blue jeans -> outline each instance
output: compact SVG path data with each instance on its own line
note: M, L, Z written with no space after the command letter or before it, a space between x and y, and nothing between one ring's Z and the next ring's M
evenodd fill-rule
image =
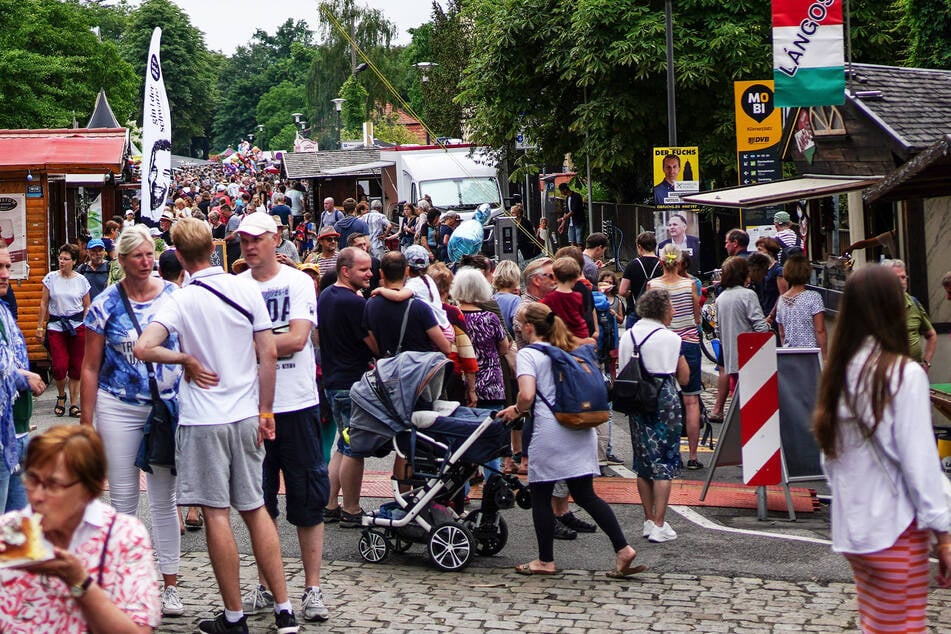
M4 507L4 512L24 509L28 504L26 492L22 482L22 471L10 475L8 484L6 502ZM29 435L19 438L21 464L25 458L27 446L29 442Z
M575 243L579 244L583 243L584 239L584 226L570 225L568 228L568 237L569 243Z
M345 456L351 456L351 448L349 442L345 441L343 431L349 427L351 411L351 402L349 389L325 389L325 394L330 404L333 418L334 421L340 434L337 439L337 451Z

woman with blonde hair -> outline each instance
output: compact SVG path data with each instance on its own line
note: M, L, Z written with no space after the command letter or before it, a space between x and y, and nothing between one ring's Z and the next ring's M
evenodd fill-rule
M932 432L928 377L924 369L910 357L906 328L904 295L898 278L884 267L869 264L853 271L845 285L828 360L823 370L813 419L814 431L824 458L823 465L833 493L831 512L833 550L844 554L852 568L857 590L861 629L866 632L923 632L927 631L928 555L930 534L937 539L936 553L940 564L937 580L942 587L951 587L951 512L943 492L944 476Z
M669 328L681 338L681 354L685 358L690 370L690 379L682 389L685 413L684 418L688 441L688 460L685 467L689 470L702 469L704 465L698 460L698 451L700 431L700 394L702 390L701 371L701 356L699 336L700 310L699 293L692 279L680 276L680 265L682 258L682 250L675 244L669 243L659 249L659 259L664 272L660 277L649 280L647 284L648 290L666 290L673 308L673 315Z
M633 565L637 554L627 541L610 506L594 493L593 477L600 474L597 452L597 437L594 429L572 429L559 424L551 410L536 394L541 394L549 403L554 403L556 388L550 359L544 352L531 348L532 344L557 347L569 352L581 344L548 306L536 301L521 308L516 317L523 336L531 346L519 350L517 371L519 391L516 404L501 411L500 416L509 421L531 413L533 417L533 427L530 437L531 458L528 469L529 484L532 494L532 514L538 548L538 559L515 567L517 573L527 575L550 575L556 572L553 548L555 517L552 507L552 495L556 482L564 480L575 502L589 513L610 540L615 553L614 567L606 574L620 579L642 571L647 567Z

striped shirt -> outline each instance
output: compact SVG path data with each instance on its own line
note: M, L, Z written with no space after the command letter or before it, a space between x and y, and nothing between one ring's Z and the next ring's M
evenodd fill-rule
M693 343L699 343L699 338L697 324L694 313L693 304L694 283L692 279L679 277L677 281L670 283L666 282L661 278L654 278L648 282L648 288L652 290L666 290L669 294L673 309L673 318L669 326L670 330L678 334L684 342Z

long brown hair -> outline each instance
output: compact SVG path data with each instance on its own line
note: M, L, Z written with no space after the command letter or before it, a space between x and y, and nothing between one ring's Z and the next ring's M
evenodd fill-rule
M534 302L527 305L520 311L522 320L527 323L532 324L538 337L547 342L566 351L571 351L578 347L581 343L569 330L563 320L552 312L551 308L540 302Z
M909 359L909 344L906 329L904 294L897 276L886 268L878 265L866 265L853 271L845 286L828 356L829 360L822 373L816 407L813 416L813 430L822 451L829 457L836 457L838 449L838 405L842 396L847 408L858 418L861 404L870 403L873 421L860 421L865 438L872 436L881 422L884 412L894 397L890 389L890 381L895 370L900 370ZM855 392L849 392L847 386L847 370L850 362L863 346L868 338L872 338L875 349L868 357L860 373L861 385Z

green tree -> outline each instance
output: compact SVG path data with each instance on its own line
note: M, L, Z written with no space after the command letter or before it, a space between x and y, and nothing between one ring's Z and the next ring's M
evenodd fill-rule
M368 120L367 113L367 90L360 84L355 75L350 75L341 87L339 96L346 100L342 105L341 117L343 125L342 136L347 139L355 139L362 138L362 127L364 122Z
M532 0L505 4L494 0L466 0L462 18L473 26L470 40L476 43L458 101L472 116L469 123L474 141L497 148L517 165L512 178L537 165L561 166L565 154L571 154L577 166L589 159L595 178L605 183L618 199L635 200L646 198L652 180L651 147L667 144L665 25L663 3L608 0ZM769 3L746 0L726 3L703 0L682 0L674 4L673 24L677 110L677 143L701 146L702 178L720 183L736 182L733 81L771 77L771 16ZM513 139L523 131L539 148L529 153L515 153ZM856 26L867 31L873 28L871 12L862 12ZM888 62L884 55L876 61Z
M908 34L908 62L911 66L942 69L951 69L951 4L946 0L898 0L902 15L899 27L903 32Z
M387 82L398 76L397 52L390 47L397 28L377 9L369 9L356 5L355 0L332 0L321 4L319 13L321 42L310 67L307 79L308 121L321 131L319 141L322 147L330 147L334 142L333 134L336 124L336 115L332 102L349 76L355 74L357 66L364 61L350 45L344 33L348 32ZM368 69L359 76L361 83L367 91L369 103L380 104L393 102L394 97L382 79L372 70Z
M273 151L278 150L293 151L294 143L298 129L296 125L291 123L286 125L276 134L269 139L268 148Z
M284 131L289 125L292 129L291 146L293 143L293 130L296 129L292 122L292 113L302 111L306 104L306 99L304 86L296 85L289 81L285 80L267 91L258 101L255 111L256 122L263 127L256 135L257 144L263 149L274 150L287 149ZM276 142L273 138L279 136Z
M75 117L83 125L92 111L98 91L105 87L114 112L120 123L130 117L135 108L137 79L134 69L120 57L117 46L112 42L99 40L90 30L95 24L94 15L79 4L54 0L0 0L0 12L5 17L0 24L0 128L18 128L69 127Z
M173 153L188 155L191 137L207 136L211 129L213 108L212 89L215 79L213 61L206 47L203 33L192 25L186 13L169 0L147 0L131 13L121 44L122 56L136 68L142 69L142 83L139 92L144 91L144 71L153 29L158 26L163 29L160 54L171 113ZM137 111L137 120L142 120L141 102Z
M228 145L235 144L244 136L254 131L257 124L265 125L265 121L256 121L257 105L262 96L273 87L285 80L304 87L306 75L315 52L312 47L313 35L305 21L288 19L271 35L260 29L255 32L248 46L239 46L235 53L225 61L218 76L217 87L219 95L213 128L213 146L223 151ZM273 130L272 134L276 134L291 118ZM287 112L305 111L304 107Z

